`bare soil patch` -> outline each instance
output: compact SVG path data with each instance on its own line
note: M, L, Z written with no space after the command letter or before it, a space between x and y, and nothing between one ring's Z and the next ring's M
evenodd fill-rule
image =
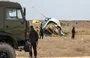
M80 35L78 37L77 35L75 39L71 39L71 37L67 36L69 37L46 37L43 39L39 39L38 48L37 47L38 53L38 57L75 57L82 56L80 57L85 56L90 56L90 38L89 40L90 36L88 35L82 35L84 36ZM17 51L17 56L20 57L28 57L29 56L28 52L20 51L22 52Z

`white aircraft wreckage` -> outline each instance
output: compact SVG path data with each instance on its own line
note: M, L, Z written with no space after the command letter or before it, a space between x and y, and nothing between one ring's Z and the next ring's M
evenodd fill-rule
M54 18L45 18L45 20L41 23L42 25L42 29L44 29L44 33L49 34L53 34L64 35L63 31L62 30L61 25L59 20Z
M42 14L40 10L39 12L39 9L34 6L32 8L36 9L45 19L41 24L42 28L43 30L44 28L44 33L49 34L57 34L64 35L63 31L62 30L61 25L59 20L54 18L50 18L46 17L43 13ZM50 26L48 26L49 24ZM50 24L51 24L52 25L50 25Z

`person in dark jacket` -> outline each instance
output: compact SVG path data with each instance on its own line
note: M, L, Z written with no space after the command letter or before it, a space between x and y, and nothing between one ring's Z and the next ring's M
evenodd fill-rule
M41 23L40 30L40 38L44 39L43 38L44 34L43 33L42 25Z
M75 27L73 27L72 30L72 39L76 38L75 37Z
M34 30L33 26L30 26L30 29L29 40L31 43L31 47L33 48L34 52L34 57L37 58L37 50L38 38L38 33ZM29 52L29 53L31 57L32 58L32 51Z

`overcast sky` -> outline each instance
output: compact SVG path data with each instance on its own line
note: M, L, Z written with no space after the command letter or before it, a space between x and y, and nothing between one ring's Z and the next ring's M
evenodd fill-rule
M40 13L44 14L45 16L50 17L61 19L86 19L90 20L90 0L17 0L18 2L22 4L23 7L26 7L27 11L27 17L26 15L27 19L43 19L44 18ZM34 9L33 7L34 5Z

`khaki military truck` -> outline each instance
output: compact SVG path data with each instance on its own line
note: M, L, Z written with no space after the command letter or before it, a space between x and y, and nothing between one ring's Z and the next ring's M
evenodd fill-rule
M27 21L25 19L25 8L22 8L20 4L15 2L1 1L0 2L0 58L16 58L15 51L16 48L17 50L19 46L23 46L25 41L28 37L27 31L29 30L27 29L28 27Z

